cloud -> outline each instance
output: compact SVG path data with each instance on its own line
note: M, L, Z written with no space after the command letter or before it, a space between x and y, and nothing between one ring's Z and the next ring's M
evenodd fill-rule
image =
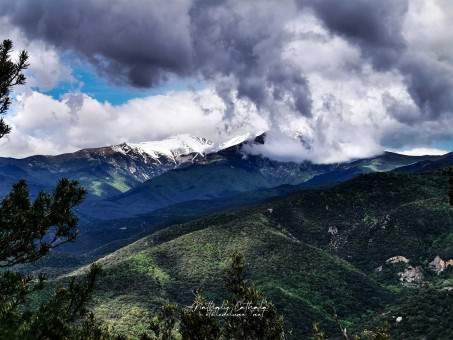
M14 49L16 52L25 49L29 54L29 58L30 68L26 71L27 81L27 87L34 87L38 88L42 91L46 91L51 89L61 82L70 82L74 81L71 69L64 65L56 49L41 40L30 40L16 27L12 25L7 17L0 17L0 30L4 39L9 39L13 41ZM12 57L14 58L16 53L13 50Z
M310 151L306 148L300 140L281 134L267 133L264 144L248 144L244 145L243 151L249 154L256 155L263 155L269 158L282 162L303 161L308 159Z
M394 1L388 0L375 2L363 0L335 2L322 0L313 2L312 7L329 30L359 47L363 56L371 61L373 66L377 71L396 70L404 77L404 82L413 101L417 108L415 112L412 106L402 111L403 106L396 103L389 107L389 113L394 115L399 121L406 122L410 124L419 121L436 119L442 113L452 113L453 103L453 49L450 42L453 37L451 30L451 23L453 19L452 3L442 0L428 0Z
M190 133L197 136L202 136L220 142L227 140L231 137L217 128L223 124L224 105L218 96L209 89L196 92L176 92L131 100L120 106L112 106L108 102L102 103L82 93L67 94L60 100L56 100L51 97L35 91L30 91L18 98L8 119L14 131L0 141L0 157L23 157L34 154L58 154L66 152L73 152L82 148L112 145L124 142L136 142L160 140L179 133ZM266 124L256 112L244 111L244 116L239 121L253 121L260 131L267 128ZM240 134L250 131L250 124L242 127L238 124L234 129Z
M411 156L415 156L434 155L443 155L448 153L449 151L433 148L414 148L414 149L403 151L399 151L398 153L405 155Z
M363 55L371 60L375 68L379 70L387 70L393 67L400 54L405 48L406 43L402 35L402 23L404 15L407 12L408 4L407 0L395 1L390 0L372 1L365 0L345 1L316 0L309 3L317 15L331 32L338 35L359 46ZM301 1L302 5L306 5L307 1Z
M158 85L173 77L201 78L220 103L215 121L209 121L210 130L187 124L196 131L221 139L226 134L236 134L238 129L255 129L254 123L259 120L260 127L266 126L277 136L269 139L269 145L253 151L277 157L278 144L288 151L283 158L300 161L306 159L318 162L334 162L357 157L367 157L386 148L411 148L421 144L429 145L436 139L450 138L453 131L451 120L453 104L453 57L452 38L453 6L448 0L352 1L307 0L263 1L259 3L235 0L160 1L146 2L136 0L24 1L3 0L0 9L28 41L50 47L48 60L52 60L52 53L68 51L94 66L99 75L119 86L150 87ZM146 140L181 130L178 124L168 122L162 112L162 122L154 122L144 107L150 102L177 120L176 108L181 111L181 117L194 116L194 121L199 122L202 113L213 118L215 113L198 104L196 97L184 102L180 96L172 93L168 98L145 99L141 102L130 101L123 107L112 107L78 96L48 106L64 105L57 118L66 114L74 129L70 131L71 145L116 143L118 138L129 138L128 134L122 135L116 128L116 116L131 124L137 124L136 112L142 112L143 120L134 138ZM90 137L87 132L96 134L91 124L100 124L99 119L113 120L100 125L113 131ZM281 135L291 136L296 133L303 134L306 145L301 148ZM16 126L32 133L24 121ZM81 116L81 112L90 112L89 116ZM148 133L142 131L143 126L148 126ZM168 103L175 98L174 107ZM175 105L183 102L189 106Z
M168 72L183 76L190 70L193 54L189 32L189 19L188 15L189 1L163 0L148 2L137 0L121 0L113 2L106 0L85 0L75 1L65 0L56 2L52 0L34 1L13 1L5 0L0 6L1 11L8 14L12 22L23 30L29 39L42 39L62 50L74 51L94 65L100 73L116 83L122 84L126 82L138 87L149 87L165 80Z
M264 2L259 6L249 2L229 1L155 1L151 2L118 0L114 2L104 0L58 1L45 0L38 2L5 0L0 5L0 9L9 16L11 21L23 30L29 39L42 39L63 51L74 51L96 67L98 73L116 84L149 87L162 83L172 75L183 76L194 76L201 74L204 78L216 82L218 95L228 104L228 97L249 98L259 109L276 101L284 102L292 109L309 117L311 103L307 82L296 63L282 60L280 56L281 47L288 38L284 27L295 11L295 5L275 6L275 2Z

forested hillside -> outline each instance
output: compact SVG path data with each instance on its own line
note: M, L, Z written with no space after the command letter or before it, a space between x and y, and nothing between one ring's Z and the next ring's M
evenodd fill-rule
M296 339L312 335L312 324L315 320L330 334L334 335L336 330L331 307L333 302L344 325L352 331L361 329L377 316L385 312L395 338L407 338L408 333L403 330L415 326L417 321L404 306L408 304L426 304L426 299L415 299L422 294L433 298L441 293L444 304L428 304L434 314L440 315L451 297L447 288L452 268L436 274L427 266L437 255L446 261L452 257L450 241L453 233L453 210L447 202L447 179L438 172L421 174L401 173L381 173L364 175L330 189L318 191L296 193L280 201L216 214L185 224L171 226L148 236L99 260L104 268L94 300L93 307L97 315L123 333L136 334L146 328L150 312L156 312L165 301L189 304L193 297L192 290L201 287L208 299L220 302L223 298L221 285L224 267L230 253L237 249L245 255L246 277L258 284L275 304ZM413 328L411 335L446 336L449 329L440 326L441 320L435 319L439 324L428 329ZM423 272L421 280L410 281L397 272ZM405 257L409 263L386 260L397 256ZM397 322L392 317L403 316L403 321ZM77 275L84 272L83 268L70 275Z

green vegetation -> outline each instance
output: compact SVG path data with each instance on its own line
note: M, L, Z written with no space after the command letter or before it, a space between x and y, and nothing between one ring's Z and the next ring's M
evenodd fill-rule
M87 313L85 306L93 291L95 279L101 268L97 265L93 264L84 280L71 279L67 287L60 287L47 299L36 308L30 309L24 305L30 300L30 294L42 290L45 280L45 275L33 276L9 270L15 265L35 262L49 253L51 249L74 240L77 234L77 225L78 219L73 213L72 209L83 201L86 192L84 188L78 187L78 182L61 179L52 195L41 191L32 204L25 180L19 181L8 195L0 204L0 337L5 340L26 339L76 339L109 336L108 331L95 323L92 314L83 323L75 323ZM24 51L20 52L18 63L12 62L9 54L12 49L12 41L4 40L0 47L0 113L5 114L10 104L9 92L12 86L25 83L25 76L21 73L27 66L28 54ZM11 131L1 118L0 123L0 138Z
M149 328L149 315L156 315L166 303L186 306L192 304L193 290L202 287L204 298L210 301L222 301L226 299L222 284L229 254L237 250L243 253L246 259L247 277L258 285L284 317L285 327L291 330L295 339L313 335L312 323L316 321L327 336L337 336L338 330L331 308L332 302L336 307L341 323L353 335L364 329L379 329L383 322L388 322L395 339L405 338L395 331L396 319L377 320L375 316L388 312L412 299L418 288L407 288L400 285L398 273L404 270L405 263L385 264L388 258L398 255L408 257L412 266L422 266L427 284L423 290L444 290L451 285L452 278L449 270L439 275L431 273L427 265L438 255L447 261L452 247L453 210L445 201L448 186L445 177L438 172L424 174L384 173L364 175L330 189L293 194L281 200L215 214L182 224L177 224L155 232L99 260L104 268L91 305L98 319L119 333L138 337ZM72 274L78 276L86 272L87 268L82 268ZM374 272L381 265L382 271Z
M14 186L12 192L0 204L0 339L60 339L64 338L77 339L83 331L88 335L86 327L90 327L90 332L109 333L95 325L92 318L88 318L81 326L76 322L88 312L85 307L93 292L95 279L101 269L97 264L91 266L86 279L82 280L71 279L66 288L62 286L35 308L27 308L25 304L30 303L30 294L42 290L46 279L44 275L35 277L10 270L14 265L34 262L46 255L52 249L75 239L77 232L77 218L71 210L83 201L85 189L78 187L78 183L63 179L58 184L52 195L41 192L32 204L25 182L21 181Z
M452 253L453 210L445 201L448 192L452 204L453 170L443 171L449 177L450 189L440 171L418 174L398 172L363 175L330 189L292 194L283 199L216 214L161 229L101 259L94 265L82 267L55 280L54 285L43 291L45 277L9 271L15 265L36 262L54 248L76 238L78 220L72 211L85 198L85 190L74 181L61 180L52 194L40 193L32 204L25 181L20 181L0 206L0 336L6 339L123 339L129 337L145 339L190 339L194 338L239 339L274 339L283 337L285 329L290 329L295 339L312 337L322 339L341 334L348 339L345 329L357 339L389 339L389 333L396 339L446 339L453 333L451 317L453 270L436 256L450 261ZM198 195L202 198L222 196L235 191L249 190L259 184L271 186L266 179L252 174L246 166L233 171L247 182L242 182L231 176L221 182L239 162L225 166L215 163L209 174L197 167L169 173L122 196L129 204L151 190L154 195L140 204L178 201ZM0 95L1 113L5 113L9 104L9 91L12 85L25 82L21 70L27 67L27 55L23 51L17 64L11 63L8 54L12 47L8 40L0 48L4 61ZM356 176L360 168L381 169L391 162L399 162L400 158L387 153L388 162L366 161L332 172L313 184L328 183ZM228 315L220 320L206 311L212 301L233 309L248 303L266 308L262 317L255 316L256 311L248 310L240 318ZM101 181L90 183L100 194L106 188ZM1 120L0 137L9 132L7 125ZM167 181L173 182L172 190L157 184ZM208 190L202 186L205 181L216 183ZM99 289L94 292L95 278L99 276ZM191 182L183 180L195 173L197 177ZM87 310L88 302L100 320ZM192 218L196 209L186 206ZM264 294L274 302L275 306L264 299ZM247 269L247 281L243 275L244 265ZM122 188L126 181L116 180ZM106 269L100 275L100 264Z
M226 298L221 284L228 254L237 250L244 254L247 277L258 285L283 316L286 328L291 329L295 339L313 335L312 324L316 321L327 336L335 336L338 331L331 307L334 302L343 326L352 334L364 329L378 329L382 322L367 326L375 317L410 299L417 288L407 288L400 285L398 272L405 269L403 264L385 264L388 258L398 255L408 257L411 266L422 266L427 282L425 289L443 289L452 277L432 274L426 265L438 255L447 260L445 249L452 249L448 236L453 232L453 209L444 201L449 187L440 172L421 174L399 173L380 173L364 175L330 189L292 194L285 199L208 216L194 221L165 228L150 235L99 260L105 269L101 276L93 307L99 319L114 327L117 332L139 336L146 328L149 313L156 315L164 303L187 305L191 304L194 289L201 287L207 301L222 301ZM87 270L82 268L72 274L79 275ZM392 332L396 321L388 320ZM383 271L374 272L382 265Z
M283 339L285 335L283 324L283 318L276 313L274 306L263 297L263 293L254 285L249 285L247 280L244 280L243 273L244 266L242 254L236 252L231 255L231 261L226 270L226 279L224 286L230 294L222 304L217 304L204 298L199 290L194 291L195 297L191 305L181 309L176 305L166 304L161 308L161 312L152 320L151 325L152 335L142 335L140 339L225 339L264 340Z
M453 304L453 291L445 289L436 289L428 287L413 290L408 294L404 296L391 307L367 324L366 327L374 327L379 324L386 322L390 324L390 333L393 339L451 339L451 334L453 334L453 326L451 312L451 307Z
M105 268L99 279L99 286L90 305L100 321L120 334L138 337L149 328L149 315L158 315L159 311L179 320L179 314L171 314L175 303L183 307L193 304L193 290L201 287L204 294L197 299L220 302L227 298L222 285L228 265L227 256L236 250L244 254L248 279L254 282L275 305L276 310L283 315L285 328L291 330L294 338L306 338L313 335L312 323L319 322L319 328L329 337L338 336L338 328L331 306L335 304L342 326L351 334L366 334L362 329L375 329L374 333L368 333L369 337L386 331L381 326L387 321L394 339L408 338L418 318L409 314L401 314L400 307L423 311L420 317L425 318L434 307L433 315L442 315L450 300L444 296L445 303L432 306L433 300L427 299L426 308L422 306L424 300L416 297L421 288L407 288L400 285L398 273L404 270L405 263L385 264L388 258L399 255L407 257L413 266L422 266L427 283L423 289L427 295L446 294L453 280L450 269L439 275L431 273L427 265L437 254L447 261L453 232L453 210L446 202L447 182L440 172L426 174L384 173L365 175L327 190L295 193L282 200L211 215L200 219L162 229L97 261ZM440 334L433 325L425 334L418 330L412 333L434 338ZM86 266L70 275L78 276L88 271ZM398 312L403 316L403 321L397 322ZM399 331L404 321L407 331ZM375 317L384 313L389 318ZM161 305L170 308L162 312ZM381 265L382 271L374 272Z
M0 45L0 114L6 114L11 103L10 93L13 86L26 84L25 83L26 78L22 72L28 68L28 53L24 50L19 53L18 61L14 62L11 58L10 54L13 48L12 40L4 40ZM6 124L2 118L0 118L0 138L11 132L11 127Z
M449 201L452 206L453 204L453 167L450 167L443 170L443 174L448 177L449 182L450 186L448 194L449 196Z
M288 193L303 189L313 189L329 187L348 180L364 173L389 171L401 166L415 163L424 159L434 159L436 156L413 157L388 153L369 159L364 159L351 162L333 165L317 165L309 163L280 163L258 156L251 156L245 160L235 147L207 155L203 160L194 165L169 171L133 187L123 194L100 201L95 204L86 207L82 212L84 217L90 220L119 218L147 213L154 210L184 202L198 200L208 200L232 195L231 199L232 203L237 203L234 199L251 201L254 195L257 199L264 199L275 194L274 187L285 184L289 186L279 189ZM238 198L238 193L246 193L255 190L256 192L249 197L243 196Z

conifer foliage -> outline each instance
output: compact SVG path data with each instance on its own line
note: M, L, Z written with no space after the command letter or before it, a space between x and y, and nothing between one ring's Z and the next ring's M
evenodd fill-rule
M262 292L254 284L250 284L244 278L244 271L243 255L237 251L231 255L230 264L226 271L226 281L224 285L230 294L222 306L222 311L226 311L226 317L219 317L212 313L209 302L201 294L200 290L195 290L195 297L191 308L179 309L177 305L165 304L161 311L151 322L152 335L143 334L142 340L152 339L157 340L186 339L214 340L218 339L259 340L284 339L286 334L283 323L283 318L278 315L273 305L264 298Z
M0 45L0 114L5 114L7 111L11 103L10 92L13 86L25 84L25 75L21 72L28 68L28 55L25 50L20 52L17 62L12 61L10 54L13 48L12 40L5 39ZM3 118L0 118L0 138L11 132L11 128L4 122Z
M78 220L71 210L83 201L86 192L83 187L79 187L77 181L70 181L66 179L61 179L52 195L41 192L35 200L31 202L26 182L22 180L13 186L13 191L0 203L0 268L10 267L14 265L33 262L48 254L51 249L69 241L73 241L77 234L77 224Z
M120 339L111 335L105 327L99 326L92 314L88 315L83 323L79 320L88 313L85 307L92 294L95 284L95 279L101 269L98 265L92 265L86 278L80 281L72 278L66 287L59 287L48 300L35 308L27 308L30 294L44 288L45 275L34 276L12 271L16 265L34 262L48 254L50 250L76 238L78 219L71 210L83 201L86 194L85 188L79 186L77 181L61 179L52 194L41 192L32 203L26 182L22 180L15 184L11 192L0 204L0 340L35 339ZM0 45L0 114L5 114L11 103L10 92L13 86L25 83L25 75L21 72L28 67L28 55L26 51L20 52L17 63L11 60L12 42L5 39ZM0 139L9 133L12 129L0 118Z

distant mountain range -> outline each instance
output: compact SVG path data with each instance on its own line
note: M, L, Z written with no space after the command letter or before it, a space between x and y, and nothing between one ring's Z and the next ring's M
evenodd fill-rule
M314 164L307 161L302 163L278 162L259 156L245 155L242 151L242 145L253 141L248 141L220 151L208 154L200 158L190 166L181 167L164 173L139 184L134 188L122 194L86 204L84 209L80 211L81 215L89 220L120 218L146 213L183 202L195 200L207 200L234 195L238 193L271 189L283 185L294 185L294 190L311 189L323 187L328 187L366 173L388 171L404 166L411 165L421 161L435 161L440 156L408 156L387 152L382 155L366 159L362 159L351 162L332 164ZM105 211L112 212L106 216ZM267 197L267 192L263 195Z
M125 143L119 145L81 150L76 152L53 156L33 156L22 159L6 158L0 158L0 194L4 195L9 192L12 184L20 178L26 179L29 184L30 190L35 193L43 189L48 190L54 186L57 178L66 177L77 180L88 189L91 198L97 198L108 197L125 192L143 182L159 175L167 171L192 164L208 150L214 149L212 142L202 138L193 137L188 135L178 135L162 141L135 144Z
M387 171L402 167L408 171L419 171L451 162L452 154L441 156L408 156L387 152L379 156L342 163L330 164L314 164L308 161L300 163L274 161L259 155L248 155L243 150L244 144L263 143L267 135L263 134L253 139L243 140L246 136L234 139L220 146L206 139L187 135L178 135L162 141L147 142L135 144L129 143L106 147L86 149L71 153L54 156L33 156L22 159L0 158L0 196L4 196L11 190L11 185L21 178L27 179L31 193L36 194L41 190L52 190L58 178L66 177L78 180L89 192L88 200L80 209L79 214L85 222L127 217L142 214L183 202L195 200L206 200L223 197L243 192L268 189L284 185L298 186L297 190L331 186L365 173Z
M436 170L451 166L453 165L453 151L444 155L435 158L423 160L416 163L398 168L397 171L413 172L418 173L429 171Z

